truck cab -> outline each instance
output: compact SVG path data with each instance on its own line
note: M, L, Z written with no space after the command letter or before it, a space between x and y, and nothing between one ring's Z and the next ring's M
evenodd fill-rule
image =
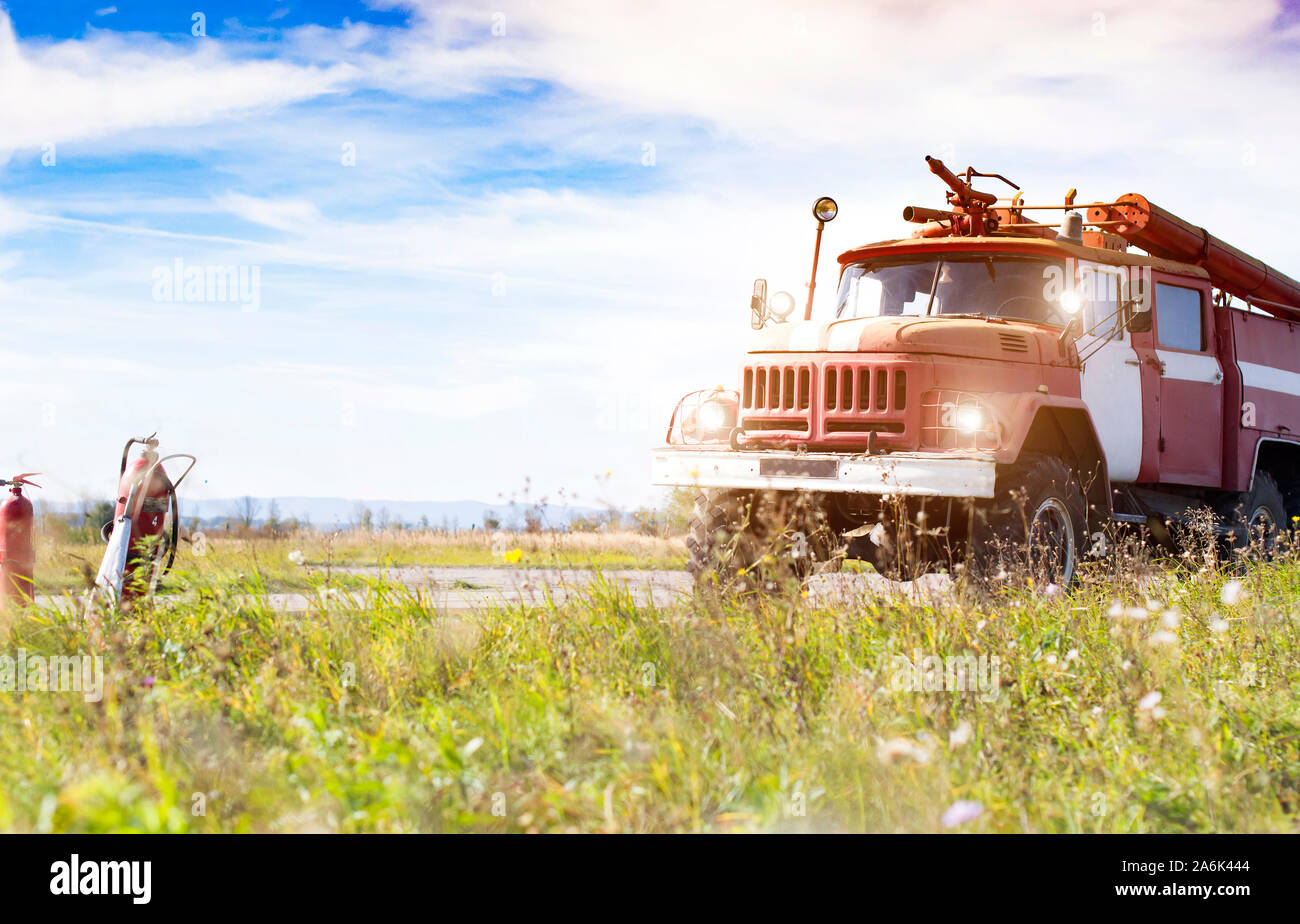
M1060 222L1030 220L1020 195L1002 201L972 188L973 168L964 179L926 158L950 189L947 210L908 208L903 216L923 225L912 238L867 244L839 255L839 284L827 316L812 321L811 292L804 320L785 324L758 284L752 304L757 334L738 371L736 390L694 393L680 402L652 465L654 483L698 488L690 536L691 568L699 581L752 584L761 563L779 563L799 574L837 565L845 557L867 558L882 569L971 568L985 575L1023 564L1042 582L1068 583L1089 554L1103 554L1112 523L1137 524L1169 543L1173 526L1209 509L1229 537L1253 530L1270 536L1293 515L1300 472L1300 347L1289 308L1300 321L1300 285L1204 233L1199 242L1183 233L1191 227L1136 195L1087 207L1087 223L1068 193Z

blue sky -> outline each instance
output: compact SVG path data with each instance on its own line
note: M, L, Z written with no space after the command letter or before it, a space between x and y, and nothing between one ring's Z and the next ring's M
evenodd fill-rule
M828 251L907 232L898 216L904 204L940 204L941 192L920 161L925 153L1012 176L1036 198L1057 199L1072 185L1086 201L1137 191L1296 275L1300 246L1292 228L1300 33L1294 3L1058 3L1041 10L1021 3L736 4L426 3L99 3L4 3L0 15L0 300L7 323L0 347L0 394L9 417L0 467L45 471L51 500L105 494L124 437L158 429L168 448L200 454L195 496L302 495L402 499L495 499L520 491L629 505L654 500L646 462L679 393L732 380L747 340L746 293L758 274L802 297L813 234L807 208L817 195L835 195L842 213L826 234ZM158 299L157 282L180 266L257 270L257 302ZM825 259L818 287L827 309L836 265ZM980 52L961 52L979 34Z

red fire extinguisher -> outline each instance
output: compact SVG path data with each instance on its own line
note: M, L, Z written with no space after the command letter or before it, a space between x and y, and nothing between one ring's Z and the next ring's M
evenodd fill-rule
M25 473L9 479L0 479L0 486L10 486L10 494L0 506L0 608L6 609L32 602L34 595L34 584L33 505L22 493L22 486L41 487L28 479L37 473Z
M122 454L114 519L103 526L101 534L109 546L96 583L120 601L127 601L154 587L174 562L179 532L179 511L176 490L197 461L194 456L182 452L159 458L156 433L144 438L131 438L126 442ZM163 464L174 459L187 459L190 463L174 482L169 476ZM128 469L128 458L131 448L136 443L146 447Z

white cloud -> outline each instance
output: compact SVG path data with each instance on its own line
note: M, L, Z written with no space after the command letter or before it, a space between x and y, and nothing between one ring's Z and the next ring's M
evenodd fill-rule
M236 60L219 41L199 37L183 46L144 36L92 30L87 38L50 43L18 42L7 13L0 11L0 121L6 127L0 147L11 150L97 138L140 127L189 126L321 96L341 89L356 75L348 65L312 66L273 60Z
M492 35L490 14L480 8L418 2L423 17L412 30L363 53L368 81L412 92L442 93L449 74L439 52L456 42L458 87L480 87L492 79L545 80L640 112L700 118L753 147L771 146L809 149L946 140L962 148L971 140L1016 144L1021 149L1115 151L1140 142L1162 144L1227 132L1267 140L1278 133L1255 113L1288 111L1300 67L1280 36L1269 34L1282 9L1276 0L1232 2L1169 0L1122 4L1083 0L1027 5L1019 0L986 0L980 4L945 2L826 2L793 6L785 2L602 4L563 0L517 4L505 15L503 36Z
M400 381L391 369L384 373L368 372L364 368L332 366L319 364L278 362L251 367L238 367L231 372L244 380L259 380L268 393L283 399L292 391L334 406L350 405L368 411L393 411L437 419L468 420L527 406L535 396L535 384L517 375L497 380L449 384L441 373L428 375L436 384L420 384Z
M1027 3L589 4L555 1L509 5L497 36L491 8L424 3L409 30L358 23L290 28L278 44L222 39L173 42L91 29L84 40L17 42L0 12L0 146L79 140L88 156L122 157L123 168L97 187L74 177L7 191L0 205L0 285L10 308L31 315L10 336L35 350L58 340L60 355L90 355L124 328L147 332L168 373L157 415L171 438L205 444L229 494L271 492L272 474L219 447L236 430L292 455L304 440L329 462L302 471L299 493L347 493L347 465L363 472L372 452L391 456L394 494L474 493L518 464L562 484L569 473L618 467L627 498L644 497L644 448L658 438L675 394L732 376L746 337L748 282L761 274L802 303L813 234L807 208L816 194L836 195L842 215L828 230L818 291L823 311L836 268L828 253L908 231L897 215L904 204L941 204L942 187L923 168L924 152L1010 174L1041 201L1077 185L1085 202L1135 189L1283 268L1300 258L1284 211L1252 207L1300 192L1286 159L1300 138L1291 118L1300 64L1276 23L1276 2ZM219 307L161 308L147 301L149 266L177 255L193 262L262 264L264 313L235 317ZM127 425L131 369L10 365L28 400L58 388L62 422L79 399L107 447ZM352 462L332 462L341 402L381 417ZM446 420L466 447L500 447L506 419L518 454L485 453L494 467L472 472L437 452ZM84 435L70 425L15 437L71 464ZM136 167L140 151L198 164L188 189L174 183L169 167ZM357 167L338 165L339 143L357 142ZM644 141L657 144L657 166L639 166ZM500 273L505 295L489 293Z

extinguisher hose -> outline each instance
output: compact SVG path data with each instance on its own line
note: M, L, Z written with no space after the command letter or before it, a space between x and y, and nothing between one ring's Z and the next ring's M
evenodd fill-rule
M169 502L169 510L171 518L171 526L167 561L158 575L159 579L166 575L173 565L177 549L179 534L179 507L175 487L168 477L167 482L167 490Z

